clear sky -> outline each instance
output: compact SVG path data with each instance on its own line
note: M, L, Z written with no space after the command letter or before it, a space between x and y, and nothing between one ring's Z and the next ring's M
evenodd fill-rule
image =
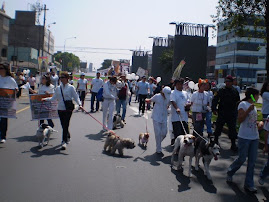
M148 38L150 36L165 36L174 34L175 27L168 24L172 21L212 24L212 20L211 15L216 13L217 0L138 0L134 1L126 0L44 0L40 3L46 4L49 10L47 13L47 24L56 22L56 25L52 25L50 28L55 38L55 51L63 49L65 39L76 35L77 39L70 39L66 41L66 51L77 50L72 52L80 57L82 61L92 62L95 68L99 68L104 59L131 59L132 55L130 49L136 49L151 50L152 46L152 39ZM6 13L13 18L15 17L15 10L30 10L29 3L33 3L38 0L5 0L5 7ZM209 37L209 45L216 45L216 38ZM40 20L43 24L43 15ZM88 49L93 48L105 48L103 49ZM80 49L78 47L89 47ZM4 0L0 0L1 5Z

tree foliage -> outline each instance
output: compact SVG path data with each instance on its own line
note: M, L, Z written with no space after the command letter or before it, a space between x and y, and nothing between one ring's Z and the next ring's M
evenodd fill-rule
M63 70L71 72L76 68L78 68L80 65L80 61L79 57L73 54L74 53L63 52L65 53L60 52L55 54L54 55L55 61L56 61L62 64L63 68Z
M213 17L213 21L217 23L221 23L225 20L229 19L227 24L225 24L225 28L231 31L231 30L238 36L253 37L253 35L260 37L258 38L264 37L267 44L266 58L268 59L266 61L267 79L269 79L269 60L268 62L269 54L269 21L268 0L219 0L218 2L216 15L212 16ZM261 24L265 25L266 34L262 36L258 35L262 32L257 32L257 28L261 29ZM248 26L251 20L255 30L251 33Z
M173 49L168 49L166 50L165 50L162 54L160 58L160 63L163 67L166 72L170 72L172 71L173 63L173 57L174 53Z
M110 67L112 62L112 59L105 59L101 65L103 65L98 69L101 70L106 69Z

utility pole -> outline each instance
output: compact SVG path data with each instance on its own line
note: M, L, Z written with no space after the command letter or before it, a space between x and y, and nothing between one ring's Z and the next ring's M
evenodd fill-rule
M45 29L46 19L46 11L50 9L47 9L46 4L44 4L44 8L41 9L44 10L44 17L43 28L43 32L42 47L42 58L44 55L44 42L46 27Z

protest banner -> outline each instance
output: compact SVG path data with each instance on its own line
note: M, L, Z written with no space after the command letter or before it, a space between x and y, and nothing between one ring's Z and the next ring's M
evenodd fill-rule
M58 102L56 101L42 101L42 98L52 97L54 95L52 94L33 94L28 96L30 96L30 104L31 108L32 120L39 120L54 119L58 118L58 109L57 111Z
M0 89L0 117L5 118L16 118L16 98L15 94L16 94L14 89Z

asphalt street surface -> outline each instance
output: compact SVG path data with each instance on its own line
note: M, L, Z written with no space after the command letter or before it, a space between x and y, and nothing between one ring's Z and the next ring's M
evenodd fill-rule
M62 131L59 120L54 120L55 128L60 132L52 134L49 145L41 149L37 148L38 143L35 137L37 122L31 120L28 97L24 96L19 99L17 119L9 119L9 126L6 144L0 145L0 201L113 201L117 202L124 201L223 201L265 201L269 199L268 184L264 186L259 186L257 181L259 172L267 158L260 149L255 172L255 182L258 188L258 193L254 195L246 193L243 188L246 168L246 164L234 175L234 183L228 185L225 180L227 168L236 157L229 149L230 145L227 136L223 134L220 140L221 144L221 155L218 161L212 161L210 169L213 181L208 181L203 172L203 166L201 161L198 173L193 169L191 178L187 178L187 159L185 164L183 173L170 168L171 150L169 134L162 143L164 156L155 154L155 140L151 117L147 121L150 134L150 139L146 150L137 145L133 150L124 150L125 157L111 156L103 152L103 148L105 137L101 131L102 127L88 115L81 112L74 112L70 124L71 142L65 151L60 150L61 136ZM119 136L133 138L138 144L138 134L146 131L146 119L137 115L138 103L132 103L131 107L128 107L125 127L115 131ZM102 122L102 112L91 114ZM86 97L85 109L90 110L89 97ZM149 118L152 112L148 112Z

